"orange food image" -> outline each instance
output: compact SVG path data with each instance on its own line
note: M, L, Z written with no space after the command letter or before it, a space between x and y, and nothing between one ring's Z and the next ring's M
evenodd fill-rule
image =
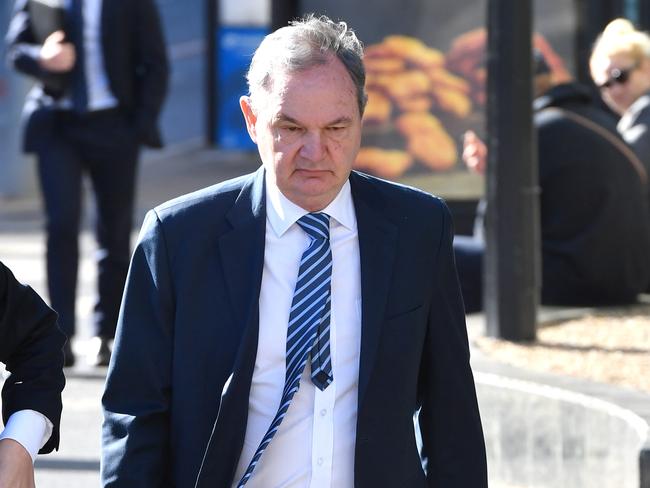
M427 71L430 80L434 88L438 88L438 87L456 90L466 94L470 93L471 88L468 82L464 79L451 73L444 69L435 68Z
M409 140L407 146L410 153L430 168L436 170L446 170L452 167L456 163L458 155L456 147L453 140L446 131L441 130L437 132L425 135L419 134Z
M364 123L371 124L383 124L389 121L392 109L390 100L380 92L375 90L367 90L368 100L364 113L363 118Z
M367 73L378 74L393 73L403 71L406 67L404 59L387 57L388 58L365 58L364 63Z
M399 117L396 122L397 129L407 138L407 150L416 158L430 168L437 170L443 170L448 169L456 163L458 156L457 148L453 140L436 117L429 113L407 113Z
M422 68L437 66L442 66L444 63L444 54L438 50L428 47L420 40L409 36L391 35L384 39L383 44L389 51L407 60L411 63Z
M431 83L427 75L420 71L411 70L404 72L381 76L377 79L377 83L381 86L390 97L397 99L411 97L418 95L426 94L431 88Z
M396 121L396 127L404 136L408 138L418 134L429 134L433 132L440 131L443 127L439 119L430 113L419 113L407 113L398 117Z
M388 150L376 147L364 147L360 149L354 164L354 168L364 171L370 172L380 177L389 179L399 177L411 166L413 161L412 156L403 151L397 150Z
M472 109L472 103L469 97L465 94L457 90L444 87L440 87L434 91L434 96L439 106L444 110L453 114L460 119L468 116Z
M417 97L412 97L400 99L396 101L398 108L404 112L429 112L433 105L433 101L431 97L427 96L415 96Z

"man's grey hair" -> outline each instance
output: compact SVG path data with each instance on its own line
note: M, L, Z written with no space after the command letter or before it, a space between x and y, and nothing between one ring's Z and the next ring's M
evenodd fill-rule
M363 114L367 98L365 90L365 70L363 64L363 45L345 22L335 22L324 16L310 14L301 19L290 22L289 26L281 28L266 36L255 52L247 76L250 97L254 100L258 91L262 89L268 92L272 90L274 74L282 73L290 74L306 70L313 67L326 64L335 56L342 62L350 76L356 89L360 116Z

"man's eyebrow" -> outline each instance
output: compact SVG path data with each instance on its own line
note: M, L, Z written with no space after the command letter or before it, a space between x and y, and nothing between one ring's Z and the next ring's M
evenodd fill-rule
M351 118L346 116L342 116L326 124L326 126L330 126L343 124L347 124L351 123L352 119Z
M285 114L279 113L274 121L275 123L284 122L288 122L297 125L302 126L303 124L297 120L290 116ZM342 116L329 122L324 125L326 127L342 124L347 124L351 123L352 119L346 116Z
M296 125L302 125L297 120L287 115L280 113L275 118L274 122L288 122L292 123Z

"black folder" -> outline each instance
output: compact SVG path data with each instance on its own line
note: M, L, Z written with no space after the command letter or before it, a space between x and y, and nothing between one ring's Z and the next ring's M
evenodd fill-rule
M65 7L62 0L29 0L28 7L30 16L32 32L37 43L43 44L45 40L49 35L58 30L64 30L65 12Z

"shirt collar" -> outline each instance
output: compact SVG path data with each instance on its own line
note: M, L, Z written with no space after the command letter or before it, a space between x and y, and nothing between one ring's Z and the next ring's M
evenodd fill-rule
M266 192L266 199L267 217L271 226L278 237L282 236L297 220L309 212L290 201L278 188L272 181L267 170L265 174ZM347 180L335 198L322 212L327 214L338 223L351 230L356 230L357 225L349 180Z

